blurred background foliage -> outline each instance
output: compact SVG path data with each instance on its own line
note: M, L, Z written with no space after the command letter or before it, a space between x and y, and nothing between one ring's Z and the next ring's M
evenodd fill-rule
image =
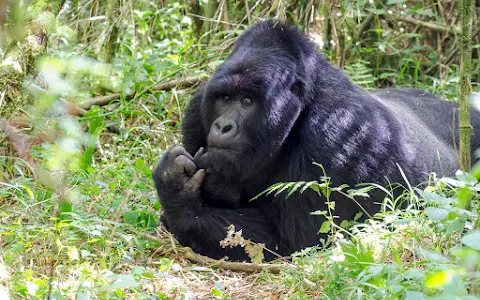
M328 60L346 71L350 78L365 89L388 87L418 87L450 101L457 101L459 73L459 1L407 0L248 0L238 1L216 0L68 0L0 0L0 297L65 299L168 298L227 298L235 292L228 275L178 265L173 258L173 239L157 226L160 206L149 176L163 149L180 142L179 131L183 109L196 85L207 77L223 60L239 34L249 25L268 18L287 20L304 30ZM437 295L466 297L480 294L478 235L468 236L462 247L462 229L478 227L478 216L474 208L460 212L454 201L476 200L477 182L475 178L460 176L454 184L432 181L433 190L442 195L432 200L424 195L416 196L417 201L445 211L449 217L441 218L433 212L386 213L382 218L410 220L406 226L393 229L393 222L373 223L359 230L358 236L378 234L378 245L363 244L360 238L319 255L306 251L295 262L308 272L287 272L277 277L267 273L255 278L243 276L249 288L239 290L261 299L265 289L278 296L380 298L392 295L414 299ZM474 93L480 91L480 4L477 0L472 29L473 44L472 83ZM322 260L338 257L338 249L347 253L347 260L325 269ZM428 250L417 266L415 246L424 242ZM155 230L167 243L151 239L141 234ZM378 259L379 248L389 253Z

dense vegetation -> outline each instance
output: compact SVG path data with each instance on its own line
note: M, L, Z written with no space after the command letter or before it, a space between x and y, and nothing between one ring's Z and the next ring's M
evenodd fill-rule
M251 275L252 265L233 265L219 261L206 261L181 248L158 223L160 207L151 179L152 169L168 146L179 144L183 109L197 83L207 77L224 58L235 39L244 28L260 19L272 17L289 20L303 28L331 62L344 69L355 82L366 89L386 87L418 87L450 101L457 101L460 74L459 1L399 0L377 1L282 0L278 1L156 1L138 0L12 1L0 0L1 43L0 60L0 298L103 299L230 298L352 298L371 299L394 298L423 299L427 297L473 299L480 297L480 224L478 200L480 166L475 166L470 174L459 172L455 178L441 178L441 174L432 174L425 190L407 186L401 199L386 198L381 212L365 223L346 222L340 227L324 225L318 230L332 233L332 246L311 248L295 255L292 261L277 262L280 268L262 265ZM298 192L306 185L327 196L333 190L341 190L353 197L367 193L373 186L367 185L354 189L331 186L327 175L314 182L281 184L272 187L272 192ZM472 89L480 99L480 12L477 7L472 26ZM408 200L411 205L401 211L397 206L399 200ZM326 215L335 218L334 204Z

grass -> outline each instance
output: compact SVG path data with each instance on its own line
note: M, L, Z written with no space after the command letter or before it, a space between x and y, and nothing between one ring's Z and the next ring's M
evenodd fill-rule
M432 296L438 299L473 299L480 296L480 239L478 211L478 172L474 169L471 175L459 173L455 179L431 179L427 188L402 195L411 204L405 209L396 208L396 199L386 199L383 210L372 220L346 228L328 224L318 230L331 231L331 247L315 246L294 255L293 266L276 275L266 272L248 274L222 269L215 265L203 266L193 264L182 257L181 248L159 224L160 207L151 178L152 170L168 147L179 144L182 112L194 88L149 93L148 86L181 76L209 74L221 61L236 35L234 30L217 31L205 45L206 36L196 44L188 18L183 18L184 5L174 3L159 7L140 1L131 1L122 6L120 19L131 20L120 39L115 58L111 65L97 62L102 48L91 39L106 29L94 20L83 27L75 22L96 16L85 15L86 8L73 17L59 16L49 26L52 42L47 53L37 61L36 69L47 84L27 76L14 84L26 87L22 94L31 100L30 107L23 107L30 119L31 130L25 132L33 136L43 132L54 138L33 148L30 162L19 158L9 148L4 136L0 138L0 298L23 299L47 298L56 299L263 299L268 298L319 299L425 299ZM425 59L423 46L397 49L413 36L388 31L377 49L362 42L351 50L363 54L362 59L351 57L346 72L364 88L371 89L383 85L418 87L450 99L456 97L457 67L454 63L440 74L423 74L420 67L437 58L432 52ZM125 95L135 90L138 95L128 102L123 96L119 102L103 107L95 107L82 117L69 117L54 109L60 96L74 103L80 103L98 94L119 92ZM326 177L317 179L322 189L331 188ZM164 243L149 239L146 233L161 237ZM348 26L355 27L355 17L345 19ZM333 208L327 216L332 220L335 213ZM350 192L352 197L365 191ZM465 207L472 198L472 208Z

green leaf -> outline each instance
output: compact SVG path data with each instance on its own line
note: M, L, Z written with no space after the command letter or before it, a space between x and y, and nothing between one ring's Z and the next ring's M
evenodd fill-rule
M379 78L381 79L385 79L391 77L396 78L400 75L398 73L390 72L385 72L381 74L379 74Z
M353 222L348 220L344 220L338 225L341 227L345 229L347 229L353 224L355 223Z
M93 160L93 156L95 148L94 146L88 146L85 150L84 152L79 159L79 166L81 170L86 171L89 169Z
M441 287L449 283L451 280L453 273L451 270L442 270L444 271L439 271L434 273L428 274L426 277L425 283L426 287L432 289Z
M68 212L72 212L72 207L71 203L67 200L61 200L59 204L59 212L62 213Z
M69 215L64 213L71 213L72 211L72 206L69 200L61 200L59 203L59 216L60 220L67 220Z
M463 231L467 220L465 216L462 216L458 217L449 223L446 229L446 235L450 236L453 232L457 232L460 233Z
M467 246L480 251L480 230L474 230L465 235L462 239L462 243Z
M352 220L357 221L363 216L363 212L357 212L359 213L355 214L354 219Z
M366 11L370 12L376 15L382 15L387 13L387 11L383 9L369 8L367 8Z
M435 193L424 192L420 190L417 190L419 194L426 203L432 204L436 204L447 205L451 204L453 200L451 198L447 198L442 196Z
M299 181L301 182L298 182L291 188L286 197L287 198L288 198L294 193L302 186L306 183L303 181Z
M406 291L405 296L405 300L421 300L426 299L425 295L421 292L413 291Z
M211 292L214 297L223 297L223 293L219 290L215 288L211 290Z
M323 222L320 229L319 228L319 233L326 233L330 232L331 225L331 221L326 221L324 222Z
M97 106L92 106L89 110L85 115L89 122L89 132L93 135L99 135L104 128L104 121L103 110L101 109Z
M135 225L137 224L137 220L139 216L139 214L138 213L134 211L130 211L130 212L125 213L123 217L126 224Z
M135 169L141 172L143 172L145 169L145 163L143 159L141 158L137 158L136 162L135 163Z
M433 207L429 206L431 207L427 207L425 210L426 215L431 219L435 221L440 221L444 219L448 216L448 212L447 210L442 208Z
M435 15L432 9L429 8L425 9L424 8L420 8L420 9L415 10L415 14L417 14L427 16L435 16Z
M104 291L106 290L113 289L121 289L133 287L140 285L140 281L136 280L133 274L116 274L112 276L111 275L112 282L111 284L101 288L99 289Z
M314 185L318 185L318 182L316 181L309 181L311 182L307 182L300 191L301 195L302 194L309 188L312 188L310 189L315 190L310 186Z
M418 252L423 259L435 262L446 262L447 260L448 259L441 254L437 252L429 250L422 248L421 247L418 251Z
M67 250L67 255L71 261L78 260L79 260L79 254L77 248L74 246L69 246Z
M288 182L290 183L285 183L274 195L274 197L276 197L282 193L284 191L291 188L295 183L293 182Z
M474 185L479 182L478 181L472 174L464 172L460 170L456 172L456 177L457 179L470 185Z

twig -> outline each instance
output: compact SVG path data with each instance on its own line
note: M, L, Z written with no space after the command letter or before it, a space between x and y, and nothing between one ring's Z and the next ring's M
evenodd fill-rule
M265 270L274 274L278 274L282 269L286 269L293 268L293 265L281 264L270 264L266 263L258 264L242 262L233 262L222 260L213 259L196 253L189 248L186 247L177 253L184 258L192 262L204 265L208 265L212 267L216 267L233 271L240 272L253 273L260 272ZM150 234L140 233L145 237L163 244L168 242L167 240L159 238Z
M456 45L454 49L450 52L449 56L446 58L444 62L441 62L434 65L427 69L427 70L424 72L428 74L432 70L438 65L448 65L457 53L459 49L458 45ZM473 27L475 28L473 32L472 37L475 37L479 35L480 33L480 22Z
M373 19L374 19L375 15L374 13L370 13L360 24L354 40L358 40L369 26Z
M392 19L393 19L421 26L429 29L434 31L451 33L456 34L460 32L458 27L452 26L443 25L431 22L428 22L416 19L408 16L404 16L396 14L391 14L393 15L386 15L388 16Z
M206 77L202 76L189 76L182 79L174 80L169 81L152 86L149 90L152 91L170 90L176 87L181 88L187 88L195 85L202 81ZM87 102L80 105L80 107L84 109L88 109L95 105L100 106L104 106L111 103L119 100L121 96L120 92L107 95L96 97ZM125 95L125 100L132 100L135 96L135 92Z
M260 272L264 270L268 271L274 274L279 274L281 270L287 268L291 268L291 266L283 264L282 265L268 264L264 263L262 264L258 264L242 262L231 262L222 260L218 260L214 259L198 254L194 252L189 248L185 248L185 249L182 253L185 258L195 263L206 265L216 266L222 269L227 269L233 271L240 272L253 273Z

